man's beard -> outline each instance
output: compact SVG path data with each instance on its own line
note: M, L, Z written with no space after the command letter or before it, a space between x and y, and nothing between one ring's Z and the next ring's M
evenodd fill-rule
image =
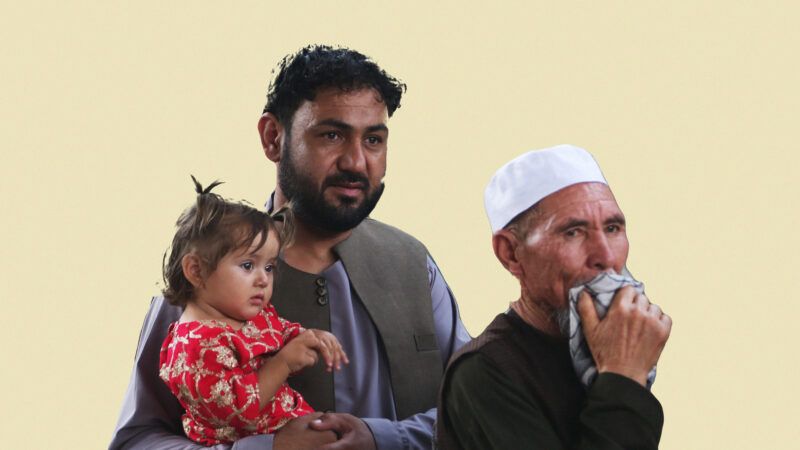
M562 337L570 337L569 329L570 331L570 309L568 304L561 308L557 308L552 312L552 316L554 321L558 326L561 333Z
M296 217L305 224L325 231L340 233L354 228L370 214L377 204L385 187L383 183L371 193L368 191L370 184L368 179L362 174L351 172L339 172L325 178L319 191L314 191L314 183L306 176L300 173L294 165L287 141L282 150L282 154L278 172L278 184L285 197L292 202L292 209ZM350 183L359 183L363 186L364 198L358 206L355 199L341 198L342 205L338 207L327 202L324 197L324 191L329 186L343 182Z

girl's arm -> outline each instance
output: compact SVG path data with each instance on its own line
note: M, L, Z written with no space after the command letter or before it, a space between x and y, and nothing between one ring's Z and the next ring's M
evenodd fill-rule
M323 344L311 330L306 330L287 343L284 347L262 365L258 372L259 410L263 408L272 398L291 373L297 372L306 367L313 366L317 361L319 353L323 351Z
M329 332L315 329L304 331L292 339L277 353L263 364L258 373L260 408L264 407L272 398L291 373L295 373L306 367L312 366L317 363L318 356L322 355L328 371L335 369L339 370L342 362L349 365L349 361L337 338Z

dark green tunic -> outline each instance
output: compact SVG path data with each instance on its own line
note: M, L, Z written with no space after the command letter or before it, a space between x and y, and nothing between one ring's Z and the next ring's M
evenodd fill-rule
M453 357L446 372L441 393L437 431L437 441L440 449L657 449L663 423L662 406L650 392L631 379L611 373L600 374L587 392L579 382L570 360L567 340L546 335L523 322L515 312L498 315L482 334Z

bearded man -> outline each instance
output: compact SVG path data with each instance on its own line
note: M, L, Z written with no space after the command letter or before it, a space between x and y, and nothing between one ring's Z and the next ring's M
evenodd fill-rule
M582 148L564 145L524 154L499 169L486 188L485 203L493 233L492 244L497 260L519 281L521 294L506 313L498 315L483 333L454 356L448 366L441 391L437 440L441 449L657 449L663 423L662 407L649 390L655 376L654 368L669 335L672 320L644 295L642 284L632 279L625 266L629 247L623 215L594 158Z
M400 230L367 218L383 193L389 132L388 120L398 107L405 86L364 55L349 49L310 45L281 61L258 126L263 152L277 166L278 184L267 205L268 211L291 203L296 218L294 243L286 248L279 261L272 301L281 316L307 327L328 330L337 336L351 362L337 373L327 373L321 363L288 379L317 411L332 411L295 419L273 435L252 436L234 442L233 449L431 449L437 391L445 362L469 337L458 316L456 304L440 272L422 244ZM133 373L111 449L201 449L183 436L180 425L182 409L157 376L158 349L170 322L177 319L181 312L158 297L154 299L142 330Z

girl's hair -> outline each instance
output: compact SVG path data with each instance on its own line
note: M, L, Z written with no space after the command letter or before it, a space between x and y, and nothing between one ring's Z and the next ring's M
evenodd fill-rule
M279 249L288 244L292 240L293 227L290 207L283 207L272 215L254 208L242 202L235 202L225 199L210 191L223 182L215 181L205 188L192 176L197 194L196 203L182 213L176 222L177 230L170 248L164 256L163 273L165 288L162 292L165 298L173 305L183 306L195 296L194 287L183 273L182 260L185 255L193 253L199 257L204 277L214 271L219 261L231 251L251 246L259 236L256 248L261 248L266 242L270 231L275 231L278 237ZM275 221L283 222L283 227L277 227Z

